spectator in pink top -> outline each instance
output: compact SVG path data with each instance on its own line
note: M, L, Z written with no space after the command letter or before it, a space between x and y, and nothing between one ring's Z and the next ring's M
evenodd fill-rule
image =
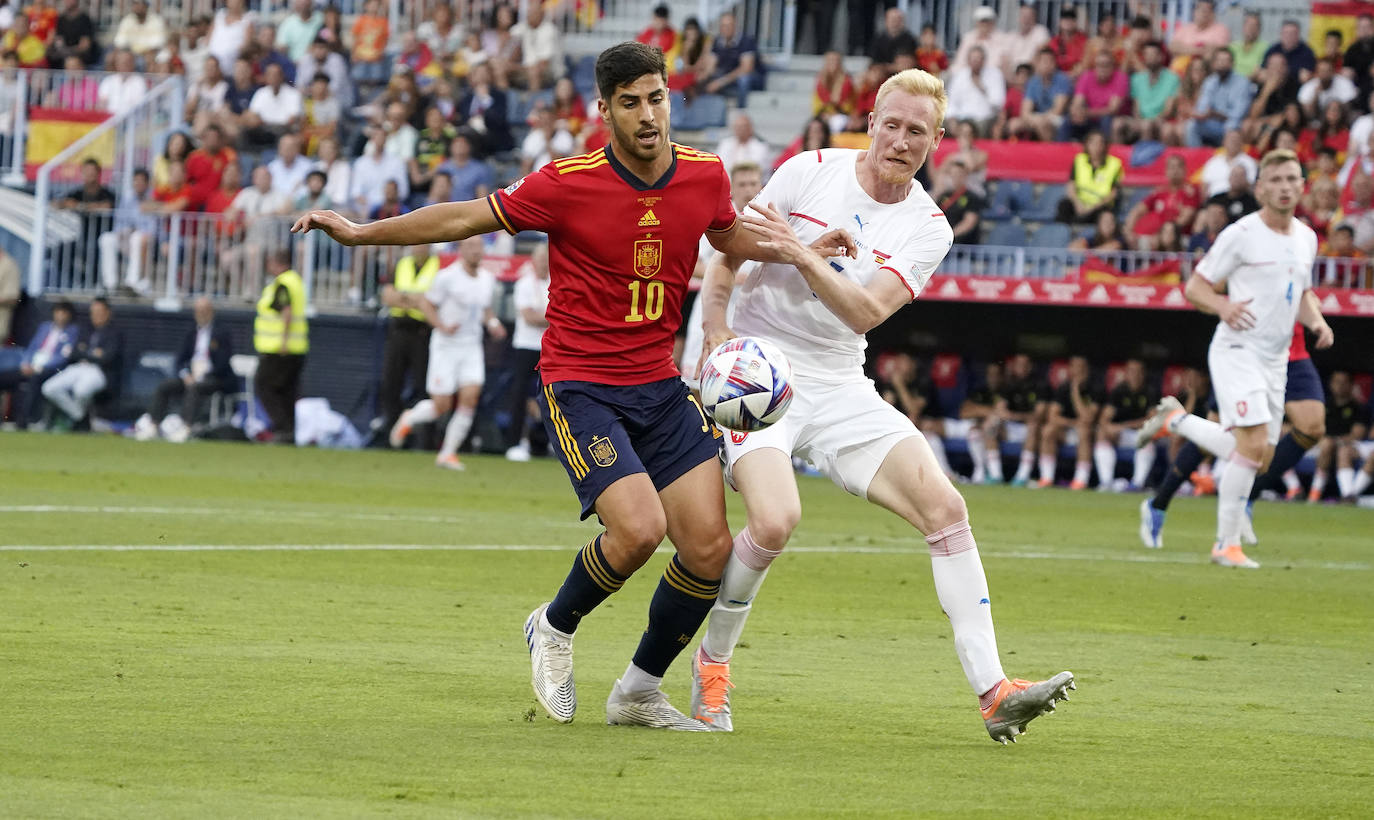
M1058 137L1059 141L1080 141L1089 131L1098 130L1105 135L1111 134L1112 117L1128 112L1125 106L1129 99L1129 81L1125 73L1118 68L1112 54L1104 51L1096 54L1093 61L1093 70L1082 74L1077 81L1068 116L1062 123Z
M1226 48L1230 43L1232 38L1229 29L1216 19L1214 0L1197 0L1194 6L1193 22L1183 23L1177 26L1169 43L1170 50L1174 55L1191 57L1204 56L1217 48Z

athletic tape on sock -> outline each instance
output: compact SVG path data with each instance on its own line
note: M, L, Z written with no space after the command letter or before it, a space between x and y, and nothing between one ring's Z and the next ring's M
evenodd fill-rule
M937 557L950 556L975 549L976 545L968 519L966 518L958 522L931 534L926 537L931 555Z

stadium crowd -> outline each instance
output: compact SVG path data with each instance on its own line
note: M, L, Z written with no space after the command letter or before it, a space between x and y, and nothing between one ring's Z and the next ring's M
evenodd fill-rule
M224 265L243 267L251 298L260 284L281 339L255 352L287 358L306 307L288 277L295 262L267 226L309 209L335 209L355 218L380 219L431 203L477 198L555 160L601 147L609 137L595 110L595 90L565 50L560 29L538 4L495 4L481 28L467 28L449 4L437 3L415 31L393 32L380 0L370 0L350 22L338 9L298 0L277 20L260 17L235 0L177 30L144 2L135 2L113 32L100 32L75 0L0 6L0 68L60 67L74 72L52 92L56 103L90 104L117 114L139 104L159 75L184 74L188 90L184 120L128 190L111 191L94 161L85 164L82 185L60 194L62 207L92 213L81 234L98 252L99 282L109 295L144 296L157 215L204 212L248 241L223 253ZM888 8L872 31L851 25L847 53L868 56L868 67L851 77L839 50L826 52L812 92L812 117L788 146L771 146L755 133L747 93L766 86L766 66L756 43L729 12L707 25L692 17L675 27L668 5L658 7L637 39L660 46L668 59L670 87L688 100L720 94L735 104L727 132L714 147L729 168L760 166L763 176L801 150L828 147L865 128L879 85L894 72L915 66L944 76L951 98L946 130L958 145L925 180L963 245L977 245L1006 214L979 140L1081 142L1058 204L1040 218L1074 225L1073 247L1203 253L1223 227L1259 207L1252 193L1259 155L1271 148L1293 148L1308 167L1308 190L1299 216L1320 234L1322 254L1350 260L1348 283L1369 285L1366 257L1374 248L1374 15L1360 15L1356 40L1348 44L1334 31L1317 54L1297 21L1285 22L1277 42L1263 42L1258 14L1247 14L1238 33L1218 22L1212 0L1195 0L1192 20L1163 36L1160 19L1101 17L1090 32L1082 9L1067 6L1048 28L1023 4L1015 28L1002 30L993 7L976 8L973 28L949 49L931 25L913 34L901 10ZM1053 483L1060 446L1074 450L1074 486L1088 485L1094 464L1103 487L1142 486L1152 466L1136 460L1129 479L1116 476L1117 448L1155 400L1139 361L1093 376L1085 359L1050 367L1036 380L1024 355L986 367L964 399L934 389L909 354L878 359L875 375L934 442L966 440L974 480L1001 479L1000 447L1016 452L1015 483ZM120 339L109 302L98 300L79 331L73 306L61 302L27 347L0 349L0 391L24 387L9 413L17 423L81 422L90 404L117 381ZM213 333L213 306L200 302L173 375L160 387L138 426L139 435L183 439L198 427L210 398L234 382L227 335ZM390 327L377 429L388 430L423 386L422 313L412 295L431 251L413 249L386 257L378 293ZM1123 164L1108 147L1155 144L1167 154L1167 182L1148 193L1125 190ZM1321 447L1323 470L1345 469L1367 451L1368 411L1358 406ZM519 386L493 406L510 419L502 444L517 457L528 452ZM277 396L264 399L278 433L291 434L289 404L301 376L285 367ZM516 326L538 298L529 294L534 265L520 277L526 301L499 318L527 351L532 331ZM12 259L0 257L0 325L4 335L20 277ZM1331 402L1368 399L1369 386L1332 374ZM1194 175L1170 147L1215 147L1217 153ZM371 289L357 270L350 294L360 306ZM94 67L110 72L97 82L76 71ZM1206 378L1192 372L1175 386Z

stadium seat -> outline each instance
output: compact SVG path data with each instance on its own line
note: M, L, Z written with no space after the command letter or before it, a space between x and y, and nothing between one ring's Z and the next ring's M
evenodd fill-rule
M1051 390L1057 389L1067 376L1068 370L1068 363L1067 359L1059 359L1050 363L1047 373L1047 380Z
M1161 395L1177 395L1185 389L1184 376L1188 368L1183 365L1169 365L1163 372L1161 383Z
M1022 211L1020 215L1023 220L1035 222L1052 222L1056 217L1058 204L1064 196L1063 187L1056 185L1046 185Z
M671 124L673 128L689 131L698 131L716 127L724 127L727 123L727 103L724 96L713 94L705 94L697 97L689 103L681 94L675 94L672 101L673 122Z
M1122 382L1125 376L1125 364L1122 362L1113 362L1108 365L1105 375L1105 388L1109 392Z
M967 369L963 365L962 357L958 354L950 353L936 354L931 363L930 376L936 390L938 399L945 417L956 417L968 391Z
M1026 247L1026 229L1020 224L1013 222L998 222L989 230L984 238L984 244L992 246Z
M1031 203L1033 199L1033 189L1029 182L1022 180L1002 180L997 182L989 208L984 212L984 218L990 220L1003 220L1008 219L1017 214Z
M230 356L230 366L235 376L235 392L216 392L210 399L210 423L212 427L225 423L234 415L240 402L245 401L251 402L254 398L254 380L258 364L258 357L250 354L238 354Z
M1374 374L1368 373L1361 373L1359 374L1354 374L1352 378L1355 393L1360 401L1368 403L1374 395Z
M1124 216L1130 213L1132 209L1149 195L1150 189L1143 187L1123 189L1122 203L1122 207L1118 209L1118 213Z
M1032 247L1052 249L1062 249L1067 247L1072 237L1072 231L1069 226L1061 223L1047 223L1036 229L1030 236L1029 243Z
M585 55L577 59L573 66L570 75L576 90L589 102L598 95L596 87L595 74L596 55Z

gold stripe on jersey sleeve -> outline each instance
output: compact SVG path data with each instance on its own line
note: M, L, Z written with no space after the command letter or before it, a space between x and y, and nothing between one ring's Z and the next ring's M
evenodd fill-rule
M574 172L592 170L604 166L608 164L607 160L603 159L587 164L571 166L565 166L557 168L558 173L561 175Z
M554 168L561 168L566 166L583 164L599 160L605 160L605 154L604 149L600 149L596 151L581 155L553 160Z
M486 197L493 212L503 227L509 234L514 235L518 233L509 220L503 209L495 192Z

